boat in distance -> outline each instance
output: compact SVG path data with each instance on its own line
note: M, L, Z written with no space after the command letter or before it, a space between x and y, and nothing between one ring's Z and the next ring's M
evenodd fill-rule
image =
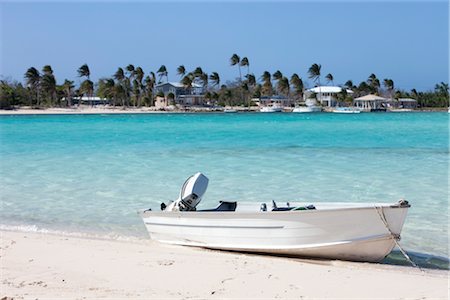
M208 179L202 173L197 173L186 181L177 200L167 204L161 204L161 210L144 210L139 212L148 231L151 239L163 243L207 248L212 249L275 254L294 256L374 262L380 261L389 254L397 243L410 205L404 200L394 203L305 203L293 202L280 206L275 203L241 203L226 201L221 201L218 206L212 209L195 209L208 186Z
M264 106L260 108L260 112L265 113L269 113L282 112L282 107L280 105L274 104L275 105L265 106Z
M356 114L361 113L361 110L356 108L350 107L337 107L332 110L333 113L350 114Z
M294 113L310 113L321 112L322 110L323 109L319 106L297 106L299 107L295 107L292 111Z

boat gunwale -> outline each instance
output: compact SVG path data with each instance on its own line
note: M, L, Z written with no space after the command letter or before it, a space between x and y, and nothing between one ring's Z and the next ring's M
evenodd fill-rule
M373 203L373 205L362 206L354 207L349 206L345 207L335 207L315 209L297 210L275 211L262 211L258 210L252 211L187 211L175 211L167 212L169 211L139 210L137 213L143 218L151 216L159 216L174 217L195 216L206 215L210 216L219 214L220 215L231 215L233 214L242 216L243 215L248 215L265 214L276 215L293 214L297 213L301 214L308 213L314 213L336 211L341 211L345 210L348 211L369 209L386 208L404 208L408 209L412 206L410 204L390 203ZM340 203L321 203L324 204L342 204ZM350 204L360 204L358 203L347 203Z

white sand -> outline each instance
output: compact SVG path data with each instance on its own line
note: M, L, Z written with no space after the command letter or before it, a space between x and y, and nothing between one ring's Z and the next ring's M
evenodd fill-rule
M78 107L70 108L53 108L41 109L21 108L13 110L4 110L0 109L0 115L68 115L81 114L85 115L94 114L144 114L173 113L216 112L222 112L217 110L213 110L209 108L195 107L191 108L188 110L172 109L174 110L160 110L153 107L130 108L112 107L96 106L92 107L88 106L83 106L79 108ZM239 110L243 110L245 108L238 108Z
M433 270L421 271L408 267L389 266L375 264L320 260L312 260L234 253L164 245L149 240L144 242L125 242L88 239L31 233L1 231L1 297L12 297L16 299L87 299L104 298L179 299L226 299L248 298L263 299L347 298L432 299L446 299L448 295L448 272Z
M160 113L166 113L171 111L161 111L154 108L143 107L141 108L129 108L125 109L121 108L112 108L99 106L93 107L83 106L79 108L56 108L38 109L22 108L14 110L0 110L0 115L39 115L80 114L133 114Z

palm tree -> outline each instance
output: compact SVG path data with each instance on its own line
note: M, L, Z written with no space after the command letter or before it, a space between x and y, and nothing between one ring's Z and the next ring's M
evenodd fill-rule
M129 89L131 92L131 85L132 81L134 83L135 68L134 65L130 64L125 68L128 74L128 86L130 86L130 89ZM133 87L133 95L135 95L134 92L135 89ZM134 105L136 104L135 102Z
M87 79L80 84L80 89L81 96L86 93L89 98L93 93L93 84L91 80L90 82L90 70L87 64L83 64L77 71L78 73L78 77L86 77ZM78 104L79 107L81 104L81 99L80 97ZM91 88L92 85L92 90Z
M358 92L358 94L359 96L364 95L370 93L372 88L364 81L362 82L361 82L357 88Z
M320 85L320 81L321 69L321 65L319 64L314 64L309 68L308 72L310 80L311 79L313 79L314 82L318 82L319 87Z
M387 90L388 93L390 98L392 98L393 94L392 96L394 89L394 81L391 79L384 79L383 82L383 84Z
M442 82L440 83L435 85L435 91L441 95L447 98L448 100L449 94L449 84Z
M79 91L81 95L81 96L85 95L88 97L92 97L93 95L94 89L94 85L92 81L88 79L87 79L83 81L80 86ZM79 99L79 107L81 104L81 99Z
M161 78L165 76L166 78L166 82L168 82L168 73L166 68L165 65L160 65L162 66L158 69L157 74L159 75L159 79L158 83L161 83Z
M124 80L125 76L124 70L123 70L120 66L116 72L115 72L113 76L118 82L122 82Z
M247 57L243 57L241 61L240 62L240 66L247 66L247 76L249 73L249 65L250 67L249 61Z
M278 80L279 80L283 77L282 73L278 70L272 75L273 79Z
M302 79L300 78L298 74L294 73L291 77L290 81L291 85L293 85L295 89L295 93L297 97L297 99L301 99L303 98L304 86Z
M212 73L209 77L209 79L213 82L213 86L217 87L220 86L220 77L218 73L216 72L212 72Z
M115 98L115 83L113 79L111 78L100 78L98 82L97 94L99 97L113 100L113 105L115 106L116 105Z
M66 78L62 86L64 95L69 107L73 106L72 105L73 88L75 87L74 85L74 81L71 81L67 79Z
M145 74L142 68L141 67L137 67L135 70L135 76L137 80L138 80L141 84Z
M286 96L288 99L290 96L290 86L288 78L283 76L278 82L278 87L281 93L282 94Z
M189 95L194 81L194 75L193 73L189 73L183 77L181 81L181 82L183 86L189 93Z
M233 66L238 65L239 69L239 77L241 82L242 80L241 69L240 62L240 58L237 54L233 54L231 58L230 57L230 62L231 66Z
M274 80L277 80L276 90L279 92L280 92L280 88L279 84L281 79L283 78L283 75L278 69L272 76Z
M245 76L247 77L246 78L249 84L249 85L254 86L256 85L256 78L254 74L249 74Z
M177 75L180 75L178 76L183 77L185 75L186 71L185 67L183 66L185 65L180 65L177 69Z
M117 82L115 90L116 94L122 101L122 105L124 106L126 105L126 101L128 97L130 87L129 80L125 75L123 68L119 67L115 73L114 73L113 77ZM120 86L120 88L117 87Z
M343 102L347 103L352 99L348 97L348 93L346 88L342 88L340 92L338 93L337 97L339 102Z
M418 93L416 89L414 87L411 91L411 94L413 98L417 100L418 98Z
M39 102L40 85L41 75L37 69L33 67L32 67L28 69L24 75L27 85L30 90L34 95L36 100L36 103L39 107L40 101ZM30 106L34 105L33 104L33 97L30 97Z
M45 65L42 70L43 73L49 75L53 75L53 71L50 65Z
M256 78L254 74L248 74L244 77L246 77L245 86L243 86L246 91L248 92L247 103L248 107L250 107L252 95L253 95L253 92L256 85Z
M344 87L346 87L348 89L353 89L354 87L353 82L352 80L348 80L344 85Z
M206 90L208 89L208 74L203 72L200 76L201 77L199 77L202 83L203 89Z
M146 96L145 97L147 101L145 101L151 105L149 106L153 106L153 91L155 83L155 77L153 72L149 73L153 76L146 76L144 81L145 83L145 92Z
M319 89L319 103L322 104L322 100L321 98L322 94L320 89L321 89L320 81L321 69L321 65L315 63L310 67L308 71L309 77L311 79L313 79L313 81L318 83Z
M325 76L325 77L328 83L332 82L330 83L334 84L333 81L334 78L332 74L330 73Z
M369 85L371 89L371 92L375 94L378 94L378 90L380 86L380 82L376 75L373 73L368 77L367 82Z
M138 93L139 94L135 94L137 102L137 106L140 107L141 105L141 96L144 88L142 83L144 76L144 72L142 68L141 67L137 67L134 72L135 78L135 79L133 82L133 84L137 84L135 85L135 89Z
M271 81L271 75L268 71L264 71L261 77L261 78L263 82L262 89L261 88L262 95L271 96L272 96L273 90L272 84Z
M85 78L90 79L90 72L89 68L87 64L82 65L77 71L78 73L78 77L87 77Z
M56 99L56 91L57 93L56 84L56 80L54 76L54 75L47 71L42 77L41 80L41 89L44 95L46 96L49 101L49 106L54 106L54 102Z
M193 72L194 77L199 78L202 76L203 72L202 68L201 67L197 67Z
M126 67L126 69L128 72L130 77L134 76L134 73L135 69L134 65L130 64Z

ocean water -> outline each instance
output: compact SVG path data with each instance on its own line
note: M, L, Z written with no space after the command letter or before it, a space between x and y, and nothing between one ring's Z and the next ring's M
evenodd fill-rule
M364 113L356 115L325 114L274 114L241 113L235 114L172 114L124 115L0 116L0 188L1 198L0 225L4 228L58 232L125 238L147 238L147 232L135 211L143 208L158 207L161 201L175 200L186 177L198 171L204 172L210 179L209 188L200 206L215 206L219 200L278 201L394 202L402 198L407 199L412 205L404 227L401 244L409 251L448 258L449 146L449 115L445 113Z

